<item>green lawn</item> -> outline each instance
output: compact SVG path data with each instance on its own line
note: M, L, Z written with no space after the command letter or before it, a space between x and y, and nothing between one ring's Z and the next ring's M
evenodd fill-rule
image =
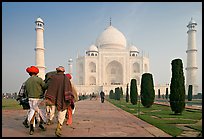
M2 107L3 111L5 109L23 109L21 105L19 105L19 102L14 99L9 99L3 98L2 101Z
M186 124L185 126L189 128L191 128L200 132L202 132L202 123L200 124L196 124L201 118L202 120L202 110L195 110L185 109L182 114L183 115L174 115L174 114L169 106L166 106L154 104L149 108L147 108L143 107L141 103L139 103L136 105L132 105L130 102L128 103L125 102L125 99L121 99L120 101L112 99L106 99L110 102L116 106L132 114L149 123L155 126L174 137L178 136L182 133L183 129L177 124Z

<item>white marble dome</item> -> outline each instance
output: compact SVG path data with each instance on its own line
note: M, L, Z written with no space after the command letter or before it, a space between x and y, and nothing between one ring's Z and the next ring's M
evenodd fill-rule
M94 51L98 52L98 48L94 45L92 45L89 47L89 51Z
M99 48L104 48L119 49L124 49L126 46L126 39L124 35L119 30L112 26L110 26L106 28L97 39L96 42L96 46L101 47Z

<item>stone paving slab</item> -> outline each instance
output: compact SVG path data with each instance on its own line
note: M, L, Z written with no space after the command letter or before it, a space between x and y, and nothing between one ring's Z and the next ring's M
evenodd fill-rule
M62 130L62 137L171 137L171 136L159 129L143 121L131 114L127 112L122 110L110 103L106 101L103 103L100 102L100 99L95 100L91 100L87 99L88 100L84 100L76 102L76 108L75 112L73 116L73 122L71 126L63 125ZM2 110L2 136L7 137L11 136L12 137L55 137L56 122L52 125L45 125L47 129L46 131L42 131L37 127L35 127L35 131L33 135L29 135L29 128L25 128L22 123L25 115L27 111L21 110Z

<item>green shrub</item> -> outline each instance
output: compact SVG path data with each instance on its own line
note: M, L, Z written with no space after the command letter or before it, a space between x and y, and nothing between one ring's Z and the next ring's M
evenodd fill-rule
M120 89L120 98L123 98L123 90L121 86Z
M153 79L152 74L148 73L144 73L142 76L141 87L141 102L143 106L147 108L151 107L154 101L155 96L155 92L153 83Z
M165 97L167 100L169 96L168 95L168 88L166 88L166 93Z
M112 99L114 99L114 94L113 90L110 90L109 94L109 98Z
M115 89L115 100L120 100L120 88L118 87L116 88Z
M130 93L130 100L133 105L136 105L137 103L138 92L137 91L137 84L136 79L131 79Z
M158 98L161 98L160 91L160 89L158 89Z
M129 100L129 91L128 93L129 90L128 85L127 83L126 94L126 101L128 104Z
M192 92L193 86L191 85L189 85L188 90L188 101L192 101Z
M170 88L170 94L169 99L170 97L170 102L171 110L176 114L182 114L182 112L185 108L185 89L184 80L183 67L182 60L180 59L174 59L171 64L172 66L172 74Z

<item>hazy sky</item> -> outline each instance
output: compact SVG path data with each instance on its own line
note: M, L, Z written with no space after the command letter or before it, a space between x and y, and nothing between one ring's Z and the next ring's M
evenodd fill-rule
M186 52L187 48L187 25L192 17L197 23L196 44L197 42L197 66L198 64L197 80L199 87L199 92L202 91L202 2L115 2L33 2L3 2L2 5L2 93L11 92L18 92L22 83L29 77L28 73L25 71L28 66L35 65L35 49L36 42L35 21L40 16L43 20L45 24L44 39L46 73L53 70L60 65L63 65L68 72L68 59L72 58L74 61L73 66L74 76L76 75L75 70L75 64L77 52L81 55L85 55L85 51L95 42L97 38L109 24L110 16L112 21L112 25L124 34L128 42L136 46L141 51L149 55L150 61L150 71L153 75L154 85L170 83L171 75L171 60L178 58L182 59L184 68L184 74L186 74L186 64L187 56Z

